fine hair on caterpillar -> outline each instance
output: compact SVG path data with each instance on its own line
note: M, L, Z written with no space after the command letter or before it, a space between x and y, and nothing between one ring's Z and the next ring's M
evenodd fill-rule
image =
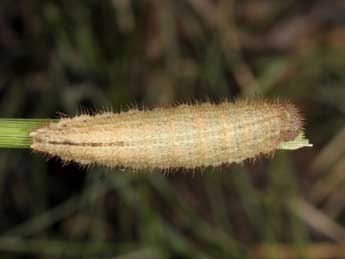
M207 102L190 104L190 103L181 104L171 107L158 107L148 110L131 109L121 113L105 112L91 114L83 114L70 118L62 118L57 122L52 122L31 132L32 142L31 149L45 154L49 157L59 157L65 162L73 161L86 166L96 164L111 167L127 167L135 169L156 168L167 170L179 168L193 169L211 166L216 167L224 164L237 163L249 159L253 159L261 155L271 155L283 142L292 141L303 132L303 119L295 105L288 101L271 100L259 98L251 100L240 100L233 102L225 101L218 103Z

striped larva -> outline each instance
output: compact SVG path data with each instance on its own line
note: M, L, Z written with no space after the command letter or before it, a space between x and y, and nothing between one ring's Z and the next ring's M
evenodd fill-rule
M159 168L163 169L180 168L192 168L211 166L218 166L225 163L239 162L263 154L272 154L281 143L294 140L303 130L303 119L294 105L288 102L259 99L255 100L242 100L232 103L227 101L217 104L208 103L194 104L184 104L168 108L157 108L150 110L130 110L126 112L116 113L106 112L94 115L82 115L71 118L63 118L44 127L35 130L30 134L33 142L31 146L33 150L42 152L51 156L56 156L67 162L74 161L83 165L98 164L111 167L118 166L138 169L147 168Z

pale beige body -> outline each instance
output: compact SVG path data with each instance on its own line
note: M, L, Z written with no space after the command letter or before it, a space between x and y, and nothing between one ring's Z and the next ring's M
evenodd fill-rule
M302 126L301 118L293 105L285 102L281 103L262 100L251 101L224 102L219 104L206 103L194 105L183 105L167 108L158 108L146 111L132 110L120 113L104 113L96 115L83 115L72 118L63 118L58 122L36 130L31 133L33 140L32 149L43 152L52 156L57 156L66 161L73 161L83 164L98 164L112 167L117 166L136 168L192 168L208 166L218 166L225 163L239 162L263 154L271 154L281 142L292 140L300 133Z

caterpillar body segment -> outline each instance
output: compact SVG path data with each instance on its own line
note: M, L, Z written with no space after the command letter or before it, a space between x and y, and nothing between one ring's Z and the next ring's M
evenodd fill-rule
M281 143L294 140L303 130L303 119L294 105L284 101L259 100L243 100L232 103L227 101L217 104L210 103L192 104L183 104L173 107L148 110L130 110L126 112L118 113L107 112L93 115L82 115L71 118L63 118L59 121L38 129L31 133L33 140L32 149L53 156L59 157L65 161L74 161L84 165L97 164L112 167L118 166L138 169L151 168L171 169L176 168L194 168L220 165L226 163L238 162L264 154L272 154Z

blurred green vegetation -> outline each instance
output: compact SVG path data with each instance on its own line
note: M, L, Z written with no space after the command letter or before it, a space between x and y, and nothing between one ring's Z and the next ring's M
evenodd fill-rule
M207 169L202 172L178 171L165 175L160 172L134 172L117 169L92 168L86 171L73 164L64 166L57 160L47 160L27 150L0 150L0 258L274 258L345 258L345 204L345 6L342 0L327 1L221 0L141 0L83 0L21 0L17 1L0 0L0 117L27 118L57 118L62 113L72 115L85 110L124 110L134 105L149 107L192 100L217 100L256 96L290 99L301 107L306 117L306 134L315 148L288 152L278 151L272 159L260 158L255 162Z

